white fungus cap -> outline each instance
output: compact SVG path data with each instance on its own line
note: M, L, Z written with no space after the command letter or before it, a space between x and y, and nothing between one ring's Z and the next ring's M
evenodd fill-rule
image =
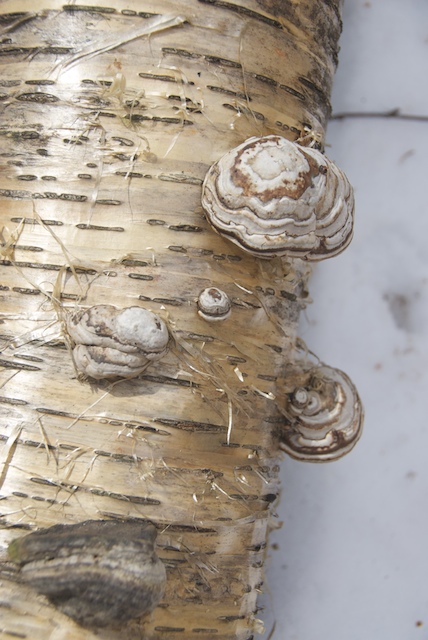
M231 312L231 303L227 294L216 287L208 287L201 292L198 298L198 312L201 317L208 321L217 321L224 320L230 316Z
M323 365L307 370L304 374L305 382L292 393L286 406L287 421L280 431L281 449L294 458L305 461L314 462L330 461L342 457L354 447L361 434L364 414L362 405L355 386L345 372Z
M111 305L96 305L88 309L80 311L67 318L67 329L70 337L75 344L73 355L76 366L84 374L97 379L116 377L132 377L144 371L151 361L158 360L164 356L168 349L169 335L167 327L160 317L148 310L135 306L119 310Z
M352 188L344 174L317 149L301 146L275 134L261 138L253 137L227 153L209 169L203 185L202 204L208 219L214 229L245 250L259 257L270 258L279 255L288 255L314 260L322 259L340 253L352 239L354 201Z

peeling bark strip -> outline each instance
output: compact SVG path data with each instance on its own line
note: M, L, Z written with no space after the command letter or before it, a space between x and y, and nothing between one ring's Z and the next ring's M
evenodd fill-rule
M25 574L5 558L6 545L21 535L59 525L78 525L88 520L118 521L145 527L150 521L157 531L156 551L167 572L166 592L160 605L141 619L103 630L103 639L250 640L261 628L256 597L263 587L263 566L272 505L278 494L278 462L281 434L288 434L291 455L300 448L297 424L311 425L313 393L320 394L320 414L329 407L326 446L337 403L346 410L349 425L356 400L341 377L336 384L316 376L317 367L295 347L298 315L306 303L309 269L303 259L282 257L261 261L213 232L201 208L201 186L208 170L222 155L251 136L278 135L322 148L340 31L339 0L293 2L286 0L102 0L83 4L54 0L28 0L2 0L0 18L1 153L0 376L0 440L1 546L0 617L4 637L49 638L61 628L61 638L91 640L95 632L70 620L25 584ZM141 375L128 380L80 380L71 355L73 344L66 330L66 318L98 305L113 305L117 310L138 306L159 316L169 330L169 352ZM33 562L30 585L40 582ZM305 452L315 447L308 435Z

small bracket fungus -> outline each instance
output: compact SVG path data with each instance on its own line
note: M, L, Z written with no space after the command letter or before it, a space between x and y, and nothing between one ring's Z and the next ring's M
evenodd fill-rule
M354 199L352 187L343 172L317 149L303 146L276 135L270 135L261 138L253 137L228 152L210 168L205 178L202 194L202 204L210 223L214 229L251 254L263 258L269 258L284 255L312 260L320 260L340 253L352 240Z
M155 314L148 310L134 306L119 310L111 305L96 305L86 310L82 310L69 316L66 321L68 333L74 343L73 356L77 369L86 375L96 379L121 377L128 378L136 376L145 370L150 363L163 357L168 350L169 334L165 323Z
M10 558L21 567L20 573L23 580L37 591L47 597L57 608L83 626L102 627L121 624L152 611L160 601L164 592L166 581L165 567L155 553L156 528L150 523L138 523L134 521L114 521L91 520L72 525L57 525L37 531L12 542L8 549Z
M198 298L198 314L204 319L208 321L218 321L223 320L229 317L231 313L231 303L227 294L221 290L215 287L208 287L201 292Z
M349 452L357 442L361 434L363 419L363 408L355 387L347 375L339 370L325 366L320 366L303 373L299 387L289 394L285 411L287 418L286 424L282 426L280 435L281 449L296 459L312 462L321 462L334 460Z

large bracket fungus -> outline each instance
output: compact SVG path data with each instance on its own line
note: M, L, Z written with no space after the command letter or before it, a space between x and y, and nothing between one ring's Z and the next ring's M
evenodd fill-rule
M305 147L277 135L253 137L228 152L211 167L207 174L203 185L202 204L208 219L213 228L246 251L261 258L269 258L284 255L312 260L320 260L340 253L352 240L354 200L352 188L344 173L331 161L315 148Z

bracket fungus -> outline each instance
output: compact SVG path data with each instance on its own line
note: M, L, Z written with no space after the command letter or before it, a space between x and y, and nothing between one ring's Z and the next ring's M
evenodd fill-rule
M277 135L270 135L263 137L252 137L228 152L210 168L205 178L202 191L202 204L209 222L216 231L253 255L263 258L270 258L283 255L311 260L320 260L340 253L352 240L354 200L352 188L344 173L331 161L315 148L305 147Z
M321 462L334 460L348 453L354 446L360 437L363 423L363 408L355 386L346 374L337 369L322 365L302 372L299 386L289 395L285 410L286 424L281 427L280 440L280 448L295 459L312 462Z
M81 310L69 316L66 321L67 331L74 344L73 357L78 370L91 378L102 379L119 377L130 378L138 375L146 369L151 362L158 360L166 354L168 349L169 335L167 327L161 318L150 311L140 307L134 306L120 310L111 305L96 305L85 310Z
M13 541L9 546L8 552L11 560L20 565L20 575L24 582L46 597L65 614L83 626L102 627L121 624L150 612L158 605L164 593L166 581L165 567L155 553L156 528L149 522L89 520L73 525L57 525L37 531Z
M227 294L216 287L208 287L199 294L198 301L198 314L204 319L208 321L217 321L224 320L230 316L231 312L231 303Z

